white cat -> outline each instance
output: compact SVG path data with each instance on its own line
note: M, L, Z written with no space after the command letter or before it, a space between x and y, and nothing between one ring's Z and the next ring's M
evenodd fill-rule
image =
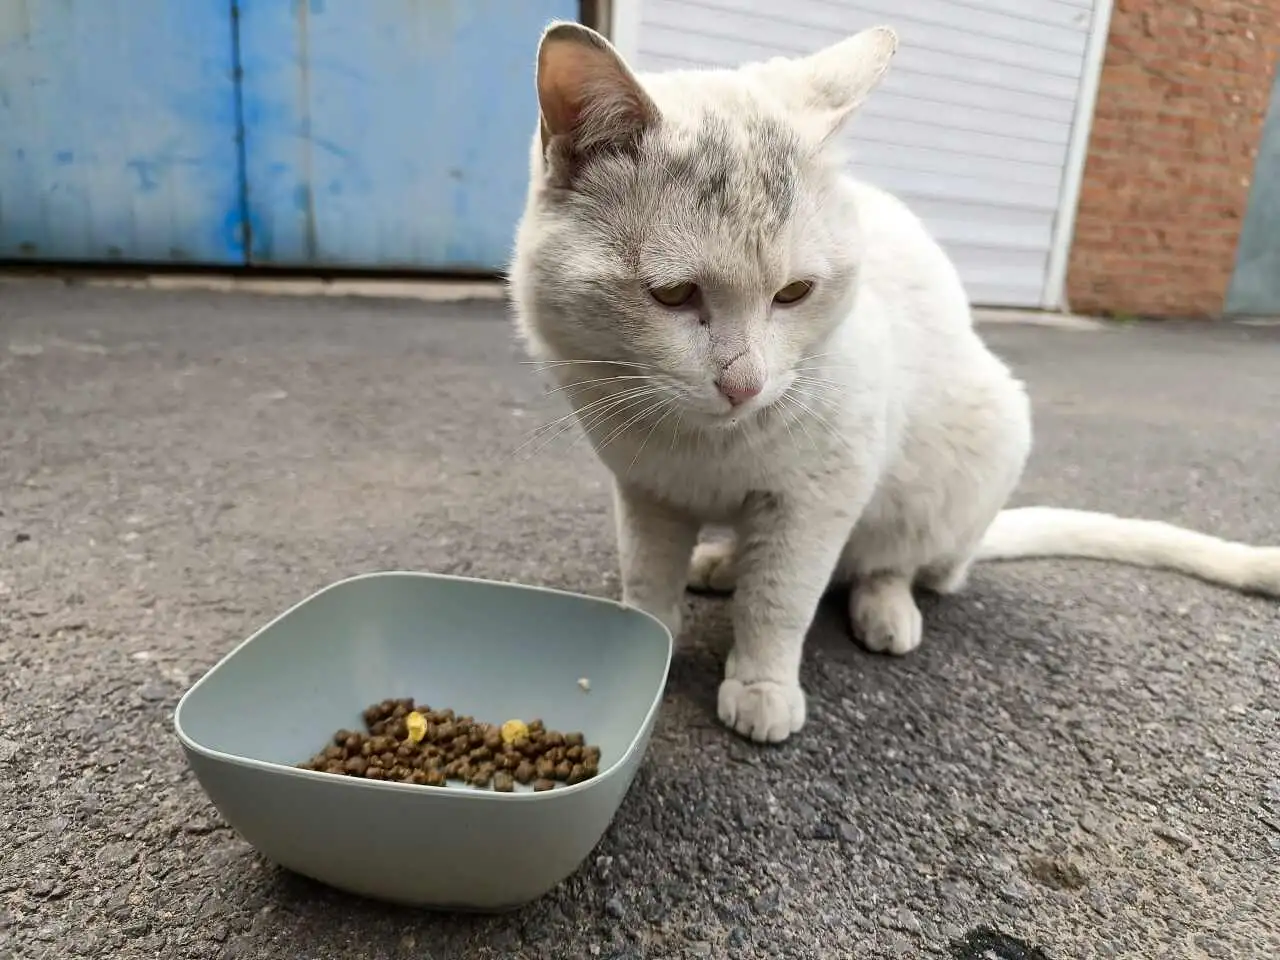
M806 715L799 673L804 636L831 578L850 583L853 633L871 650L904 655L921 642L922 624L912 587L947 593L960 588L974 559L1059 555L1098 558L1174 569L1241 589L1280 595L1280 550L1228 542L1164 524L1053 508L1001 510L1020 479L1031 444L1030 408L1023 386L978 338L958 272L918 219L893 197L849 178L831 140L884 75L898 43L890 28L870 29L806 58L773 60L732 69L635 75L603 37L578 24L555 23L543 35L536 64L541 120L532 144L530 193L518 233L510 280L519 329L530 351L564 389L592 445L613 474L624 602L649 611L678 633L685 584L735 590L734 640L719 693L718 716L731 728L758 741L781 741L802 727ZM704 524L729 524L738 534L732 544L696 544Z

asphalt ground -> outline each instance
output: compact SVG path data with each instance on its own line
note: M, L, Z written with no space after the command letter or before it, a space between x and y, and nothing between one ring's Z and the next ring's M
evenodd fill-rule
M254 628L322 585L370 569L421 569L527 581L610 596L618 593L605 473L571 434L529 459L510 455L533 428L561 413L520 359L499 303L458 304L117 290L28 281L0 286L0 956L12 958L948 957L1280 957L1280 621L1277 604L1163 573L1057 560L980 566L964 595L927 602L925 645L904 660L868 655L849 640L837 602L822 609L804 666L811 721L783 747L753 746L714 720L715 693L729 633L724 601L694 598L648 758L613 827L582 869L544 900L503 917L434 915L358 900L268 865L221 823L185 765L170 720L184 688ZM1017 502L1080 506L1183 522L1239 539L1280 543L1280 328L1224 324L1110 327L1100 332L995 323L984 334L1030 383L1037 415L1038 445Z

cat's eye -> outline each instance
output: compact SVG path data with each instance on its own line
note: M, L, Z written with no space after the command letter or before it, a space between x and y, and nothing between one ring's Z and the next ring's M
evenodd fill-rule
M811 292L812 285L809 281L797 280L788 284L775 293L773 302L784 305L789 305L797 303L802 300Z
M697 284L690 282L686 282L668 286L649 287L649 294L660 304L669 308L677 308L687 305L694 297L698 291Z

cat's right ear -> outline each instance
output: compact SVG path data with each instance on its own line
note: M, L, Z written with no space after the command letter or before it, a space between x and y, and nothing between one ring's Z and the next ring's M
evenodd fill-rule
M543 34L537 56L537 88L541 117L541 133L544 152L557 140L567 145L573 154L582 155L602 147L623 146L637 140L644 130L659 120L658 110L635 76L611 44L600 34L578 23L561 21L552 23Z

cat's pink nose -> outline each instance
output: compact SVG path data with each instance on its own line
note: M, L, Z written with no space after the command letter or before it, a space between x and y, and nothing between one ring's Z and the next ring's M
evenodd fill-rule
M728 399L733 406L738 406L761 393L763 384L759 383L742 381L740 382L721 380L715 383L720 393Z

